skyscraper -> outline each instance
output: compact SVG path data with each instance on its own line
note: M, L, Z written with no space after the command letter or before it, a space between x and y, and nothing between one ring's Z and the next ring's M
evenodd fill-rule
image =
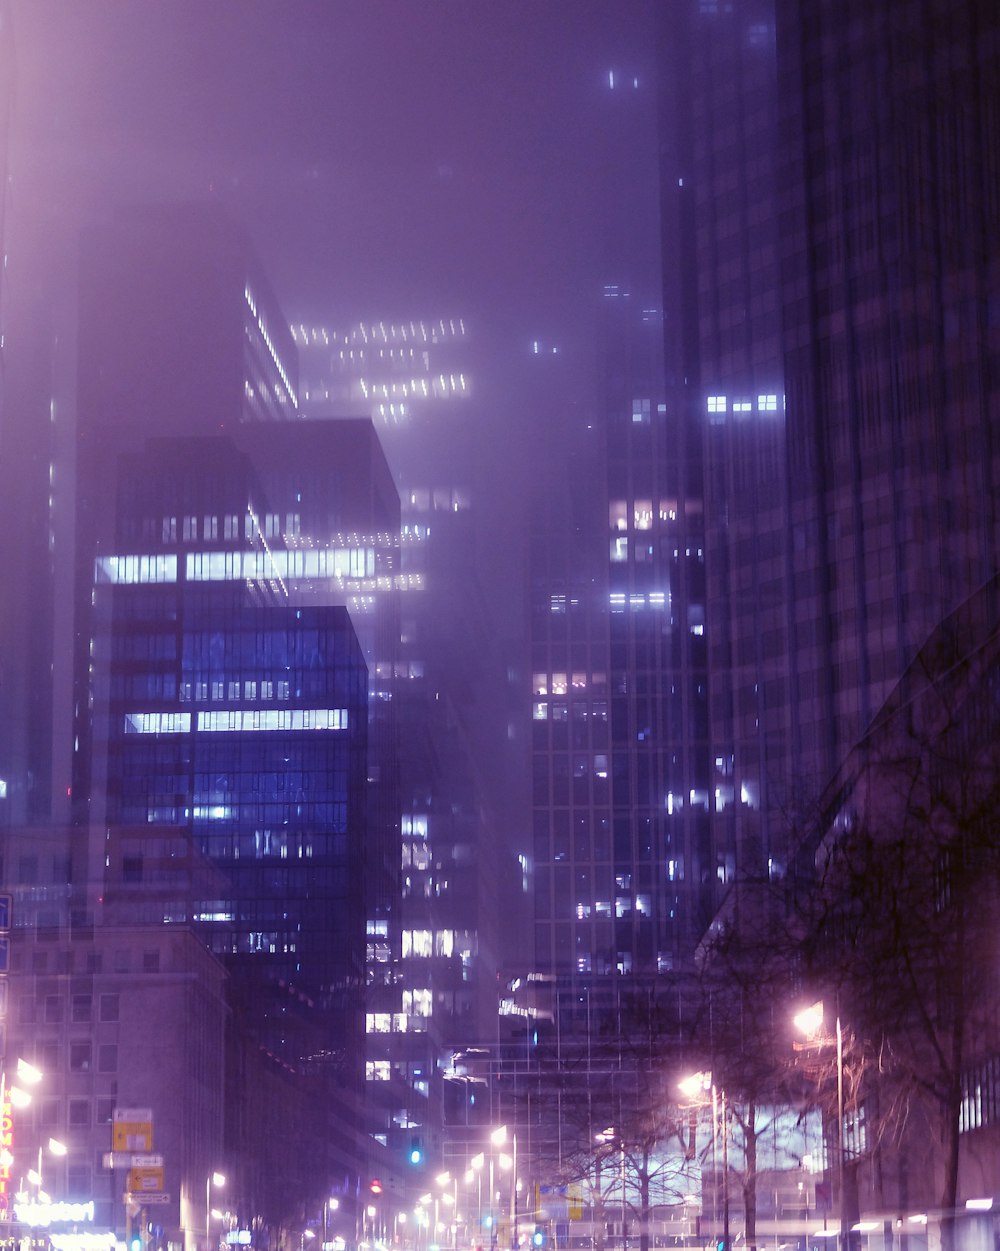
M954 8L887 3L857 9L755 0L688 0L659 8L659 140L664 376L638 366L643 303L633 300L632 337L609 335L606 480L600 481L600 452L589 450L599 501L580 493L563 511L564 551L562 586L551 549L532 588L536 617L534 662L536 930L539 967L575 979L678 967L693 953L715 908L738 903L737 882L772 880L785 874L788 838L937 623L995 572L998 545L995 473L997 274L996 12L975 0ZM595 672L608 677L609 749L604 778L583 693ZM612 821L606 870L590 860L603 820ZM608 305L626 309L624 283L607 285ZM611 550L606 570L594 554L602 524ZM592 647L607 628L607 662L595 666Z
M468 328L461 319L368 321L340 331L328 325L292 326L301 361L300 404L319 428L346 412L370 414L393 467L401 501L400 562L400 635L393 690L399 742L399 908L393 929L370 934L367 1078L371 1101L382 1110L376 1132L390 1149L390 1180L417 1193L427 1188L423 1162L434 1168L440 1159L441 1088L440 1057L444 1051L493 1034L497 999L497 924L504 893L497 888L498 867L511 852L502 842L501 802L507 790L500 653L483 585L489 517L481 488L491 469L483 454L483 414L475 403Z
M767 880L785 872L785 842L935 626L996 571L996 328L997 274L996 13L990 4L914 7L890 2L855 9L794 3L702 3L674 6L662 21L666 323L688 328L683 371L702 430L711 705L713 878L719 900L737 879Z
M216 871L211 893L180 879L176 899L156 888L141 905L164 921L188 922L226 962L236 1029L229 1034L236 1084L226 1099L231 1149L279 1204L280 1162L237 1114L271 1059L298 1083L287 1093L309 1150L310 1168L288 1183L304 1203L320 1202L334 1184L355 1193L372 1141L363 1116L366 955L374 932L398 937L399 808L393 688L398 638L399 501L370 421L308 423L298 413L295 346L273 295L237 228L215 209L189 208L140 212L89 233L83 245L78 407L73 800L96 911L109 829L126 827L125 880L168 874L155 831L174 839L180 827Z

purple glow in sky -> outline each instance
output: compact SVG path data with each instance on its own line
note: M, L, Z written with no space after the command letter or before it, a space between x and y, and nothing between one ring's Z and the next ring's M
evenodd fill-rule
M115 203L149 199L220 198L236 211L250 231L286 307L315 303L317 312L411 314L444 304L509 312L510 317L572 323L582 300L600 284L610 69L624 82L638 73L646 83L653 58L649 0L503 0L499 3L440 0L240 0L101 1L72 5L62 0L14 0L12 11L17 67L12 158L14 245L74 230L76 220Z

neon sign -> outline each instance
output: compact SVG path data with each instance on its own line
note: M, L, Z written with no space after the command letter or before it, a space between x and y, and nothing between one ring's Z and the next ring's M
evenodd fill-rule
M77 1223L94 1220L94 1201L84 1203L55 1202L51 1203L30 1202L26 1203L15 1203L14 1210L16 1219L30 1226L47 1226L52 1223Z

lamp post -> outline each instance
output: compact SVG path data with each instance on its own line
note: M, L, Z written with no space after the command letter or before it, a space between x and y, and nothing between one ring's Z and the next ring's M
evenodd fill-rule
M478 1182L478 1220L479 1238L482 1234L483 1220L482 1185L482 1170L485 1163L485 1153L479 1153L470 1160L470 1166L477 1178Z
M725 1092L717 1087L713 1081L711 1071L696 1073L678 1083L679 1088L684 1095L692 1099L696 1098L702 1093L710 1093L713 1123L713 1167L720 1115L722 1128L722 1149L723 1241L723 1251L730 1251L730 1218L728 1172L728 1138L726 1100Z
M450 1172L446 1171L436 1176L436 1183L443 1188L451 1187L450 1191L442 1195L442 1202L452 1209L451 1218L452 1246L457 1251L458 1239L458 1216L459 1212L458 1197L458 1177L452 1178Z
M323 1242L322 1251L328 1251L329 1236L328 1235L328 1225L329 1213L339 1209L339 1199L335 1197L328 1197L323 1208Z
M225 1175L217 1171L214 1171L206 1177L206 1242L209 1249L211 1245L211 1191L212 1187L221 1188L225 1185L226 1180Z
M510 1244L512 1251L516 1251L518 1243L517 1220L517 1144L516 1131L511 1130L511 1155L500 1151L498 1161L502 1170L512 1169L512 1181L510 1202L508 1206L508 1213L510 1224ZM503 1125L491 1132L491 1142L494 1147L505 1146L507 1139L507 1126ZM491 1205L493 1200L491 1195Z
M821 1000L796 1014L793 1020L795 1025L806 1037L809 1045L819 1047L835 1043L836 1049L837 1084L837 1174L838 1178L840 1235L838 1240L842 1251L849 1251L850 1243L847 1214L845 1179L844 1100L843 1034L839 1010L835 1016L835 1037L832 1039L821 1035L824 1017L824 1008Z
M39 1144L37 1158L37 1169L28 1172L28 1180L37 1187L40 1200L42 1195L43 1159L43 1145ZM66 1156L68 1149L66 1144L53 1138L49 1138L47 1145L49 1152L56 1156Z
M617 1138L621 1148L621 1166L620 1170L621 1190L621 1212L623 1251L627 1251L627 1202L626 1179L626 1148L624 1134L619 1134L614 1127L609 1127L595 1135L595 1142L599 1143L614 1144ZM600 1156L598 1156L597 1165L597 1183L600 1188Z

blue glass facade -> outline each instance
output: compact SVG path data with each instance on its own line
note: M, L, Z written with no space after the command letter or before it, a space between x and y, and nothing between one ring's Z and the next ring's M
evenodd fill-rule
M122 459L116 528L120 554L97 559L94 603L99 629L94 668L95 725L105 724L90 794L104 803L104 825L183 827L197 849L221 869L222 897L190 899L190 918L231 968L287 983L327 1008L359 1002L365 951L364 867L368 725L366 665L346 607L290 604L282 578L245 578L250 553L273 573L281 541L263 537L257 521L266 514L247 463L228 440L171 440ZM220 570L217 579L202 576L206 565Z

